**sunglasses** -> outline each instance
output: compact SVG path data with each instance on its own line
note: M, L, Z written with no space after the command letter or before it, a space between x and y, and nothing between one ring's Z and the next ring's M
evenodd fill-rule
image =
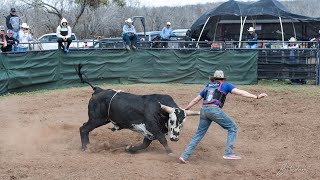
M0 31L4 32L4 30L0 30Z
M28 28L23 28L23 30L28 30Z
M166 25L169 26L171 25Z

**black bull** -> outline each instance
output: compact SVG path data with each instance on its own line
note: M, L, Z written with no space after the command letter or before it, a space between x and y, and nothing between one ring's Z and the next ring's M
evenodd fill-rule
M115 126L111 129L114 130L128 129L144 134L144 139L142 144L134 146L127 146L126 150L133 153L146 148L150 145L153 140L158 140L165 148L168 154L173 152L168 145L165 135L169 132L170 140L175 141L179 140L180 131L184 124L186 115L195 115L200 113L198 112L190 111L179 108L171 96L163 94L137 95L110 89L105 90L99 87L95 87L90 83L83 79L81 71L81 66L80 64L77 71L82 83L87 83L92 87L94 91L88 105L88 112L89 120L80 127L80 134L82 145L82 150L86 149L87 144L89 144L89 132L96 128L107 124L111 122Z

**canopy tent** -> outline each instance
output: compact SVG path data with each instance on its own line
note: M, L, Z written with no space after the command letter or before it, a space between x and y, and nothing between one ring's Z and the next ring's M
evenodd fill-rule
M299 15L291 13L286 7L276 0L261 0L252 4L230 0L207 12L198 18L191 27L191 33L192 37L201 40L226 40L241 41L242 39L243 30L251 26L255 27L259 34L258 36L268 40L271 39L276 39L280 33L282 41L293 36L300 38L300 40L304 40L308 37L313 37L318 34L318 31L320 27L320 20L318 19ZM296 29L295 24L299 26L298 35ZM259 35L263 34L263 36Z

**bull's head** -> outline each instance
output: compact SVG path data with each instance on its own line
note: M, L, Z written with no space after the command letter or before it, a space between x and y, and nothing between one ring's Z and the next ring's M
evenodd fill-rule
M179 139L180 131L182 128L185 122L187 114L188 115L199 115L199 112L181 109L182 108L174 108L160 104L161 108L168 113L169 113L168 128L171 142L172 141L178 141Z

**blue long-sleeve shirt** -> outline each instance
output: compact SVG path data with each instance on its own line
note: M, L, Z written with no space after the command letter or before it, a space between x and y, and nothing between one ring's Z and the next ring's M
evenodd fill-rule
M169 39L171 35L172 31L172 29L173 28L169 27L170 28L164 27L161 32L161 34L160 34L162 39Z
M128 26L130 25L126 24L123 26L123 34L129 33L132 34L136 34L136 31L134 26L132 25Z

